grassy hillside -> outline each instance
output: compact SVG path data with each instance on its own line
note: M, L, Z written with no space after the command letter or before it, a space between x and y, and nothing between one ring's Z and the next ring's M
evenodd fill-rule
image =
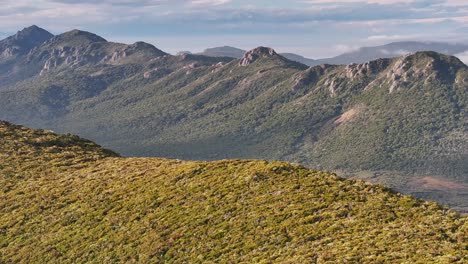
M3 122L0 129L0 185L0 263L69 263L82 262L113 263L117 262L218 263L228 262L243 263L261 262L292 263L397 263L464 263L468 261L467 218L432 203L400 195L381 186L368 184L358 180L345 180L329 173L309 170L303 167L286 163L249 160L228 160L212 162L195 162L150 158L121 158L91 142L69 135L57 135L43 130L33 130Z
M454 206L468 208L468 124L467 119L468 67L456 58L432 52L421 52L393 59L382 59L362 64L308 67L285 58L268 48L258 48L248 52L239 60L192 55L171 56L144 42L128 45L109 42L89 32L72 31L53 38L0 73L0 118L29 126L50 129L65 133L74 133L93 140L126 156L151 156L197 160L216 160L228 158L257 158L296 162L317 169L343 171L343 175L350 175L388 183L399 190L412 193ZM414 188L422 185L412 183L428 177L447 183L441 186L457 185L461 188Z

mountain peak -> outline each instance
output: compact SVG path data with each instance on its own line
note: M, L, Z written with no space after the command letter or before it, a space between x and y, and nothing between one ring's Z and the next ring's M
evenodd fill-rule
M35 25L28 27L5 39L0 41L0 57L6 58L20 54L24 54L28 52L35 47L39 45L52 38L53 36L51 33Z
M75 29L64 33L63 36L77 37L78 36L86 37L90 39L94 40L98 42L105 42L107 41L103 38L93 33L87 31L77 30L79 29Z
M41 28L36 25L31 25L31 26L24 28L27 29L33 29L37 30L38 29L43 29Z
M129 47L131 50L138 51L148 51L155 54L156 55L161 56L166 55L166 53L157 48L153 45L145 42L139 41L133 44L129 45Z
M256 48L246 52L246 55L250 54L254 54L260 56L270 56L277 55L276 51L274 49L267 47L258 47Z
M277 55L276 51L274 49L266 47L258 47L256 48L246 52L242 58L239 64L242 66L246 66L249 65L257 60L257 59L275 56Z
M17 34L25 33L40 32L47 32L47 33L49 32L35 25L33 25L28 27L27 27L19 31L18 32Z
M107 40L95 34L85 31L75 29L70 31L69 31L57 36L57 40L58 39L62 41L67 41L76 42L76 44L85 42L86 43L103 42L107 42Z
M13 34L12 38L19 41L30 41L34 43L35 44L40 44L49 39L53 37L53 35L49 32L35 25L32 25L32 26L24 28L23 30L19 31L14 35Z
M412 66L414 68L419 68L420 70L424 70L428 72L443 72L449 74L450 71L452 74L461 68L466 68L466 65L457 58L453 56L443 54L432 51L421 51L419 52L415 52L399 58L398 61L400 61L408 66Z

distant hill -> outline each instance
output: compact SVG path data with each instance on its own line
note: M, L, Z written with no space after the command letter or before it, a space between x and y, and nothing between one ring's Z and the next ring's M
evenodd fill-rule
M221 47L209 48L198 54L213 57L223 57L240 58L243 56L246 51L244 50L233 47L228 46L225 46Z
M38 263L135 262L142 263L255 262L334 263L345 260L356 263L430 263L466 263L467 219L432 202L427 202L398 194L384 187L353 180L345 180L330 173L315 171L287 163L252 160L229 160L210 162L197 162L151 158L121 158L91 142L72 135L57 135L50 131L34 130L0 121L0 215L0 261L7 263Z
M317 65L316 61L312 59L307 58L293 53L280 53L280 55L290 60L298 62L306 65L311 66Z
M190 55L193 53L189 51L181 51L176 54L177 56L182 55Z
M340 64L363 63L381 58L392 58L397 57L411 53L422 51L433 51L448 55L454 55L468 51L468 44L461 44L437 42L395 42L380 46L359 48L358 50L346 53L335 57L315 60L316 64Z
M229 57L238 59L243 57L244 55L247 51L240 49L228 46L224 46L222 47L218 47L206 49L206 50L198 54L207 56L216 57ZM295 61L309 66L316 65L315 61L311 59L295 54L291 53L280 53L280 55L292 61Z
M149 44L140 42L130 45L109 42L89 32L73 31L56 36L27 53L18 57L0 73L0 119L35 127L52 129L59 132L71 132L91 139L126 156L152 156L198 160L216 160L228 158L255 158L296 162L319 170L334 170L342 175L383 183L405 193L447 204L461 211L467 211L468 179L468 143L467 112L468 67L455 57L433 52L419 52L391 59L381 59L362 64L309 66L287 59L270 48L260 47L247 52L239 59L188 54L172 56Z

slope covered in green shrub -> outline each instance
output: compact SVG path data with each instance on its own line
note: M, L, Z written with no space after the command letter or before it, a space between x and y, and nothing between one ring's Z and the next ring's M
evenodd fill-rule
M346 180L329 173L310 170L300 166L286 163L254 160L228 160L209 162L198 162L150 158L121 158L91 142L69 135L57 135L47 131L33 130L7 123L0 124L0 263L73 263L80 262L113 263L119 262L140 263L359 263L466 263L468 252L468 219L432 203L401 195L386 188L356 180Z

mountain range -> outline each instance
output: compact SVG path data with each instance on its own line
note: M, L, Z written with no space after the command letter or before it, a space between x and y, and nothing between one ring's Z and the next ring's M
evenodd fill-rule
M343 263L466 263L468 218L431 202L419 200L397 193L385 187L356 180L345 180L331 173L315 171L287 163L252 160L226 160L211 162L182 161L157 158L122 158L92 142L73 135L58 135L48 130L36 130L0 121L0 258L1 263L11 263L237 263L251 262L266 263Z
M447 204L461 211L467 211L468 179L468 138L466 113L468 101L468 67L455 57L429 51L413 53L395 58L379 59L360 64L340 65L323 64L312 67L288 59L269 48L261 47L248 51L239 59L192 54L170 55L147 43L139 42L129 45L110 42L92 33L75 30L55 36L34 26L18 33L21 37L19 43L9 44L9 38L0 42L3 51L14 45L24 47L23 51L0 57L0 119L30 126L77 134L93 140L126 156L152 156L198 160L217 160L227 158L250 158L296 162L315 169L336 171L341 175L384 184L402 192Z
M292 53L279 53L284 57L290 60L299 62L309 66L314 66L322 64L343 64L362 63L383 58L393 58L421 51L433 51L448 55L458 55L468 51L468 44L459 43L425 42L407 41L405 42L395 42L385 45L370 47L364 47L331 58L311 59ZM197 54L215 57L224 57L241 58L246 51L241 49L227 46L211 48Z

